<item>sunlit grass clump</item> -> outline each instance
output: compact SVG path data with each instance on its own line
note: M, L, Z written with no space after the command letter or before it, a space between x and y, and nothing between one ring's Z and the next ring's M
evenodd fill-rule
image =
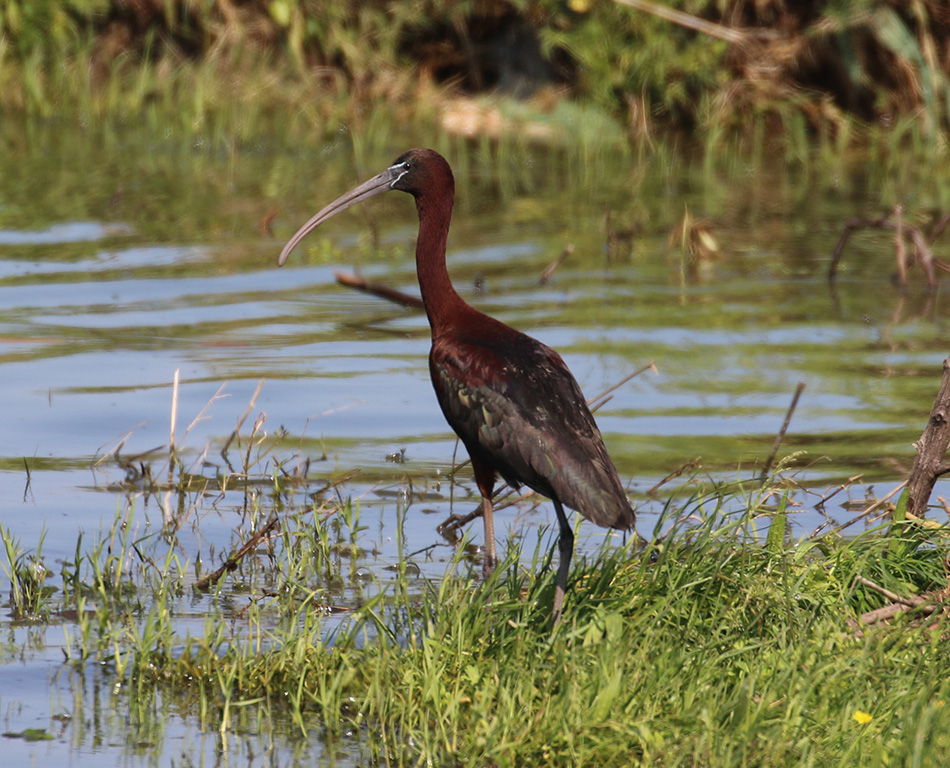
M882 3L872 0L807 4L671 1L665 3L528 1L486 3L312 0L228 3L181 0L54 2L8 0L0 10L0 114L67 120L86 130L99 122L113 127L130 121L224 146L282 135L289 142L311 134L328 140L348 126L358 143L382 119L401 133L411 122L487 141L509 120L502 109L463 124L443 118L453 109L444 97L507 94L522 98L533 94L537 112L512 132L527 132L544 142L558 136L577 138L573 119L551 118L556 103L569 100L611 118L632 143L651 147L663 133L689 134L725 153L732 141L757 144L768 136L785 136L791 161L816 139L843 148L853 143L890 151L889 143L914 144L929 158L945 152L950 80L945 71L949 36L940 3Z
M908 614L890 624L854 628L859 613L881 606L882 597L859 583L860 576L900 595L916 595L945 586L944 551L930 529L912 527L869 533L851 541L820 537L785 547L779 534L760 542L751 512L728 516L717 498L690 503L658 524L667 533L646 546L607 547L577 565L561 624L553 628L549 613L554 589L547 534L540 535L532 555L512 546L491 581L481 584L475 567L460 556L436 584L420 577L411 560L402 560L387 583L366 581L359 568L359 510L349 503L282 513L280 532L221 579L207 596L204 624L181 622L202 568L182 561L161 535L129 538L129 519L121 519L88 551L61 566L63 584L29 605L24 581L12 578L10 609L67 621L67 665L98 661L139 708L161 697L173 699L226 741L254 721L253 728L353 743L370 761L390 764L579 765L943 765L950 757L947 701L950 673L942 613ZM22 551L4 528L8 575L34 574L40 558Z

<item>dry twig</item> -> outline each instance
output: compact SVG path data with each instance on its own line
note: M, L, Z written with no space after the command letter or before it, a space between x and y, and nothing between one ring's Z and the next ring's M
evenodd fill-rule
M891 601L888 605L863 613L857 621L850 619L846 621L857 637L861 635L860 627L886 622L895 617L912 610L919 615L926 616L930 615L942 608L945 596L942 590L922 596L904 597L892 592L868 579L858 576L854 581L879 593Z
M646 495L651 496L661 487L671 480L680 476L687 471L690 471L700 466L701 457L699 456L685 463L662 479L656 484L648 490Z
M227 460L227 453L231 443L239 436L239 431L247 417L253 408L262 390L265 379L261 379L258 384L256 389L252 396L247 407L242 415L238 420L235 428L220 451L220 455Z
M871 228L895 230L895 256L897 264L898 278L901 286L906 285L908 261L905 249L904 235L910 238L914 251L914 255L924 268L931 292L936 289L936 278L935 267L950 273L950 265L934 257L932 251L932 243L944 230L950 222L950 214L946 214L937 221L928 237L918 228L905 222L903 218L902 206L896 205L893 211L894 220L891 219L891 212L877 219L852 218L846 222L841 236L833 251L828 278L830 282L835 282L838 266L845 247L853 230Z
M243 557L252 550L268 535L279 527L278 515L274 514L260 530L256 532L234 553L230 556L220 568L202 578L195 584L195 588L201 591L205 591L213 586L227 573L236 569Z
M357 276L334 272L337 282L341 285L375 295L403 306L415 308L425 308L422 299L377 283L371 283Z
M743 45L747 43L749 38L749 32L721 25L675 9L651 0L613 0L619 4L625 5L681 26L736 45ZM755 30L755 34L763 34L764 30Z
M874 502L859 514L849 521L834 528L830 533L837 534L863 519L879 508L902 490L907 484L906 480L892 490L885 496ZM817 536L824 526L824 523L807 537L811 539Z
M762 480L766 478L774 460L783 439L786 433L802 392L805 387L805 382L799 382L781 428L775 439L770 453L761 473Z
M562 251L557 258L548 265L543 271L539 279L539 285L545 285L550 279L556 270L564 261L567 257L574 253L574 244L568 244Z

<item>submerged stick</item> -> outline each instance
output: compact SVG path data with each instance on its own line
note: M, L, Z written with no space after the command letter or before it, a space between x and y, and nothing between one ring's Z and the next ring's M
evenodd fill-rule
M377 283L371 283L357 276L336 272L334 274L337 281L341 285L372 294L404 306L414 308L424 308L422 299Z
M897 266L898 280L901 286L906 285L909 262L905 248L904 237L909 237L914 247L914 253L924 269L931 292L936 289L936 268L950 272L950 266L934 257L931 247L937 236L942 233L950 221L950 214L944 215L934 226L928 237L919 228L908 223L904 220L902 208L899 204L893 211L893 221L890 213L876 219L867 219L853 218L846 221L840 238L833 251L828 276L829 282L833 284L836 279L838 266L851 233L856 229L875 228L895 231L895 258Z
M278 518L275 513L260 530L256 532L233 554L228 558L222 566L212 573L200 579L195 585L196 590L205 591L216 584L226 573L236 569L242 558L262 541L267 535L278 527Z
M861 473L850 477L843 483L839 485L833 490L821 496L816 506L822 507L831 499L836 495L858 481L863 477L863 473Z
M786 433L802 392L805 387L805 382L799 382L781 428L776 437L769 455L762 470L761 477L764 480L767 476Z

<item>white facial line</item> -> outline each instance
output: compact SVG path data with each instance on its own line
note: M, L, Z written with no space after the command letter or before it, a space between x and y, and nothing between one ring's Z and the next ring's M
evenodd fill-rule
M409 164L405 162L397 166L393 166L390 170L394 170L401 166L403 170L399 174L390 184L390 188L394 188L396 183L398 183L401 178L408 173L409 169Z

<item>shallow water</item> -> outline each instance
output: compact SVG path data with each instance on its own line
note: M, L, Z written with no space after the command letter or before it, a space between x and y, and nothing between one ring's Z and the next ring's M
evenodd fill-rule
M136 535L157 531L180 501L171 494L142 495L137 471L167 472L173 376L180 371L175 438L186 468L207 478L249 461L258 478L310 461L311 484L342 480L341 493L358 498L365 525L359 567L386 583L386 568L413 552L424 576L439 578L454 551L434 530L449 513L474 509L478 497L467 471L449 480L457 447L433 397L426 367L428 329L424 315L335 285L334 270L349 271L407 292L416 292L413 261L414 209L408 196L389 195L335 219L305 241L282 270L275 266L281 244L313 211L388 164L402 146L355 161L344 142L320 147L250 147L218 153L167 137L78 135L66 125L7 126L0 158L0 376L6 411L0 438L0 505L3 525L29 549L41 545L47 564L72 555L79 532L96 533L129 509ZM904 294L893 285L893 235L874 231L852 236L835 287L826 278L831 253L847 217L878 214L883 202L881 178L857 163L822 175L729 160L721 168L680 155L579 160L538 150L492 161L440 138L449 160L471 171L460 175L448 265L461 294L471 303L560 350L589 397L651 361L656 366L618 389L596 415L609 449L640 510L638 530L648 536L668 495L758 474L799 381L806 386L779 455L801 452L788 472L801 486L792 531L797 536L854 514L843 503L885 494L906 476L948 353L948 306L941 292L928 299L918 269ZM64 633L60 624L45 630L8 627L0 689L5 731L45 727L58 738L38 745L13 739L21 764L63 760L154 764L133 730L112 722L115 732L93 735L59 713L91 707L121 712L121 703L69 678L61 664ZM179 534L186 556L211 561L250 527L241 488L184 497L194 508ZM173 715L158 702L162 729L161 765L191 751L193 763L210 762L216 745L188 713ZM686 212L707 222L720 253L695 263L669 237ZM498 539L553 524L553 511L544 502L498 514ZM947 188L894 190L917 217L946 204ZM226 460L218 454L263 378L263 389ZM815 509L819 495L860 475L826 510ZM658 482L698 456L701 467L648 494ZM538 276L570 243L574 250L545 285ZM587 527L581 549L597 546L605 534ZM271 235L260 223L276 212ZM634 233L611 239L609 226ZM266 509L266 484L254 491ZM255 418L267 418L252 438Z

